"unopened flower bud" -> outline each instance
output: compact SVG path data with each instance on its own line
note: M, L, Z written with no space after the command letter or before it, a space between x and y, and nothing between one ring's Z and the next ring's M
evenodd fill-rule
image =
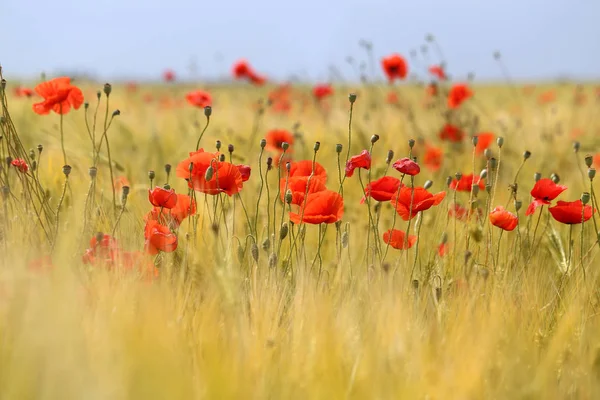
M293 194L292 194L291 190L288 189L286 192L285 196L285 200L286 204L291 204L293 198Z
M318 141L316 142L315 143L313 149L315 152L319 151L320 147L320 142Z
M70 175L72 169L70 165L64 165L62 169L64 175L67 177Z
M341 144L336 144L336 153L339 153L337 154L341 153L343 149L343 145Z
M112 90L112 87L110 83L105 83L104 86L103 90L105 94L107 97L111 94Z
M219 151L221 147L222 144L220 140L216 140L215 145L217 151Z
M427 180L424 184L424 189L428 189L432 187L433 183L431 180Z
M192 172L194 167L194 166L193 162L190 162L188 166L189 173L190 172Z
M347 231L346 231L342 233L341 239L342 247L345 248L348 246L349 240L349 235Z
M212 108L211 106L208 106L204 107L204 114L208 119L211 116L212 112Z
M388 150L388 151L385 162L388 164L390 163L394 156L394 154L393 150Z
M259 250L257 245L255 244L257 243L253 243L251 247L251 253L252 257L255 262L258 262L259 258Z
M261 139L260 144L261 149L264 149L267 143L266 139L262 138L264 139Z
M102 95L101 91L97 91L96 95L98 100L101 98L101 93Z
M354 93L350 93L348 97L349 98L349 102L352 104L356 101L357 97L358 96Z
M588 171L588 178L591 180L593 180L596 174L596 169L594 168L589 168Z
M522 205L522 201L520 200L515 200L514 204L515 208L515 209L517 212L521 209Z
M283 151L287 151L289 147L289 143L287 142L283 142L281 145L281 146L283 150Z
M112 117L120 116L121 114L120 110L118 109L114 111L113 110Z
M534 175L534 182L538 182L541 178L541 173L537 172L535 172Z
M551 178L552 181L557 184L560 182L560 176L555 173L553 173L550 178Z
M234 145L232 144L228 144L228 151L229 153L233 153L234 151Z
M480 176L480 179L483 179L487 178L487 169L482 169L479 176Z
M214 174L214 169L212 165L210 165L206 170L205 175L205 179L206 181L210 181L212 178Z
M279 234L279 238L281 242L283 240L286 238L289 231L288 225L287 222L284 222L281 226Z
M502 148L502 147L504 143L504 138L502 137L498 137L496 141L498 147L501 148Z
M586 155L584 159L585 161L585 163L588 168L591 167L592 163L593 163L593 159L592 155L588 155L590 154Z
M531 154L531 152L527 150L525 152L524 150L523 156L524 160L528 160L526 159L530 158Z
M581 196L581 201L585 206L590 200L590 193L586 192L583 192Z

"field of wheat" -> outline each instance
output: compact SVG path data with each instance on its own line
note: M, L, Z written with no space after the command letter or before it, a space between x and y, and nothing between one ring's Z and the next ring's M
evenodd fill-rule
M455 83L433 70L435 83L328 85L276 85L237 64L236 76L248 79L236 84L108 84L58 78L27 82L1 81L0 247L0 397L4 399L355 399L591 399L600 397L599 250L594 172L600 149L600 93L594 85L556 84L538 85Z

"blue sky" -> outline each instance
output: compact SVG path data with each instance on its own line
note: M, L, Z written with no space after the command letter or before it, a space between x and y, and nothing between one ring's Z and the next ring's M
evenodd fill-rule
M460 79L472 72L481 80L501 79L503 74L491 54L499 49L512 76L521 80L544 79L565 75L580 79L600 79L600 0L368 0L236 1L170 0L64 0L57 2L37 0L3 0L0 34L0 61L7 77L37 77L42 71L52 74L60 70L89 71L101 79L130 78L148 79L159 78L165 68L173 68L181 78L192 78L188 65L195 60L199 78L213 78L228 75L232 62L244 56L260 71L272 78L283 79L293 74L316 81L328 81L330 65L336 65L346 78L355 78L351 66L344 61L348 55L360 60L367 58L357 43L362 38L372 41L377 62L384 55L396 51L409 57L410 50L422 46L426 33L433 33L442 47L451 74Z

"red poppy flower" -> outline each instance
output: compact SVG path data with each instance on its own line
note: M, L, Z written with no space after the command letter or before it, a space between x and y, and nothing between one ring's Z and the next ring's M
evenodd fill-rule
M441 148L436 147L427 145L425 153L423 157L423 162L425 166L432 171L436 171L440 169L443 161L443 152Z
M375 201L383 202L390 201L394 195L398 192L399 188L403 185L400 180L394 177L388 176L383 177L369 183L365 188L365 196L360 200L362 205L365 201L365 197L372 197Z
M167 227L154 220L147 220L145 228L145 251L154 256L160 252L158 251L168 252L172 252L176 250L177 246L177 236Z
M241 59L234 63L232 71L233 73L234 78L237 79L247 78L253 70L247 61L243 59Z
M484 180L479 177L481 176L470 174L466 174L461 176L461 180L453 179L450 185L450 188L457 191L461 191L470 192L473 185L478 185L480 190L485 190L485 185Z
M402 158L393 163L393 168L399 172L410 176L414 176L420 173L420 168L418 164L414 161L408 158Z
M389 105L390 104L394 105L399 103L399 99L397 93L392 91L388 93L386 97L386 101Z
M398 194L393 196L391 200L392 204L400 216L406 221L416 216L418 212L424 211L432 207L432 206L440 204L446 194L445 192L440 192L436 194L432 194L422 187L417 187L412 190L408 187L404 186L400 190ZM411 205L411 197L412 199L412 208Z
M450 124L446 124L442 129L439 134L440 139L445 140L452 142L461 142L465 135L463 131L459 128L455 126Z
M21 159L22 158L18 158L11 161L11 165L13 166L19 171L23 173L27 173L29 169L28 165L25 160Z
M383 241L387 244L396 249L402 250L410 248L415 244L417 240L417 236L411 235L408 236L408 241L406 238L406 233L403 231L395 229L391 229L383 233Z
M292 191L292 200L291 204L301 205L307 192L307 182L308 184L308 195L326 190L327 190L324 180L314 177L310 178L310 183L308 183L310 177L302 176L290 177L287 181L287 189ZM280 181L280 193L282 202L285 202L286 182L286 178L282 178Z
M239 164L235 166L238 168L238 169L241 175L243 183L249 180L251 173L251 167L248 165Z
M158 207L154 207L145 217L146 220L154 220L164 225L174 228L179 227L185 218L196 213L196 203L190 196L182 194L177 194L177 203L172 209L165 209Z
M497 206L489 215L490 222L495 226L500 228L506 231L512 231L517 227L518 223L518 217L514 214L506 210L501 206Z
M137 92L138 88L138 84L135 82L129 82L126 84L126 88L127 92L132 93L133 93Z
M253 84L257 86L260 86L266 83L266 78L264 75L260 75L255 73L251 73L253 74L249 75L249 81Z
M537 181L534 186L530 193L534 199L528 207L526 211L526 216L531 215L535 212L536 208L545 205L549 205L551 200L553 200L564 191L568 188L563 185L559 185L555 183L549 178L544 178Z
M152 205L156 207L160 207L168 209L171 209L176 206L178 198L176 193L174 189L168 190L157 186L152 190L149 189L149 200Z
M302 205L299 213L290 213L289 216L291 221L296 224L303 222L309 224L334 223L342 219L344 212L343 198L339 193L328 190L309 194Z
M120 176L116 177L113 183L113 185L116 191L120 191L125 186L131 186L129 180L124 176Z
M396 79L402 80L407 76L408 72L408 66L404 58L398 54L393 54L384 58L381 60L383 70L387 77L390 82L392 82Z
M450 247L448 243L440 243L437 250L440 257L443 257L449 253Z
M318 84L320 85L316 85L313 89L313 94L316 99L320 101L330 96L334 93L333 87L331 85L327 84Z
M212 96L208 92L200 90L196 90L188 93L186 97L187 102L193 106L201 108L204 108L212 105Z
M467 220L468 212L467 208L458 204L454 204L449 208L448 213L448 215L453 218L455 218L460 221L465 221Z
M32 89L26 87L18 86L14 89L14 93L16 97L32 97L34 93Z
M541 93L538 98L538 102L541 106L542 105L548 104L554 102L556 99L556 92L553 90L548 90L548 91Z
M289 177L300 177L302 176L307 177L313 174L313 179L316 178L323 180L325 183L327 180L327 173L324 167L320 164L311 160L300 160L302 161L292 162L290 166Z
M265 137L267 144L266 146L267 150L276 151L283 151L282 144L286 141L291 147L294 142L294 136L289 131L282 129L274 129L267 132ZM288 153L290 150L288 148Z
M91 238L89 247L85 252L82 260L84 264L95 264L99 261L105 264L112 265L116 256L119 251L118 241L113 237L107 234L104 234L99 237L95 236Z
M431 65L428 70L430 74L436 77L440 80L446 80L447 78L444 70L442 66L438 65Z
M176 169L176 176L188 180L190 177L202 175L203 176L210 165L219 158L219 153L215 153L205 152L202 148L197 151L189 153L189 157L179 163ZM191 163L193 166L191 173L189 167Z
M168 83L175 81L176 76L174 71L169 69L168 69L163 72L163 78L165 82L170 82Z
M458 108L463 102L472 97L473 93L467 85L463 84L454 84L450 90L447 101L449 108Z
M600 169L600 153L598 153L593 156L593 165L594 165L596 169Z
M221 193L226 193L229 197L241 191L243 187L243 180L239 169L234 165L228 162L212 162L213 174L208 181L205 174L192 175L191 180L188 180L188 186L196 191L211 195L215 195Z
M477 134L478 142L475 148L476 153L481 154L488 148L490 147L493 142L494 138L494 133L485 132Z
M139 273L141 278L142 278L146 281L151 281L159 276L159 270L147 256L147 255L139 251L127 252L123 251L119 253L118 263L123 267L121 268L126 271Z
M370 169L371 165L371 155L367 150L363 150L359 155L352 156L348 161L345 168L345 173L346 177L352 177L355 169L357 168Z
M52 110L58 114L66 114L70 111L71 107L77 110L83 103L84 99L82 91L77 87L70 84L70 78L66 77L60 77L39 84L35 87L35 91L45 100L33 105L34 112L40 115L47 115Z
M554 219L559 222L566 224L579 224L590 219L595 210L589 205L584 206L581 200L574 201L568 202L558 200L557 205L548 209Z

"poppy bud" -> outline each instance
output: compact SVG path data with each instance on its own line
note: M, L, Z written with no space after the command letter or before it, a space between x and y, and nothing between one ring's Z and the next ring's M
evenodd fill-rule
M287 151L289 147L289 143L287 142L283 142L281 145L281 146L283 150L283 151Z
M270 242L269 238L264 238L266 239L262 242L261 246L264 251L267 251L270 247Z
M572 147L573 145L573 149L576 154L579 151L580 147L580 142L576 141L574 141Z
M211 106L208 106L204 107L204 114L208 119L211 116L212 112L212 108Z
M588 171L588 178L591 180L593 180L596 174L596 169L594 168L589 168Z
M450 176L449 175L446 179L446 185L449 187L452 182L453 178Z
M220 140L216 140L216 144L215 144L217 151L219 151L221 147L221 142Z
M272 168L273 158L269 156L267 159L266 163L268 171L269 170L273 169Z
M491 159L490 157L489 164L490 170L494 171L497 167L497 158L496 160L493 156Z
M130 192L130 187L128 186L123 186L122 189L122 194L121 199L123 207L126 204L129 192Z
M286 165L285 166L287 171L289 172L291 168L291 164L290 162L286 162Z
M168 190L172 189L170 188L172 187L168 184L164 184L163 187L163 189Z
M257 247L256 243L253 243L251 247L251 255L255 262L258 262L259 258L259 254L258 245Z
M10 188L7 186L3 186L2 189L3 199L6 200L7 200L10 193Z
M85 110L89 109L89 102L84 102L84 108Z
M234 151L234 145L232 144L228 144L228 151L229 153L233 153Z
M107 97L111 94L112 90L112 87L110 83L105 83L104 86L104 92Z
M266 143L266 139L262 138L264 139L261 139L260 144L261 149L264 149L266 145L267 141Z
M581 196L581 201L585 206L590 200L590 193L586 192L583 192Z
M291 190L288 189L286 192L285 196L285 200L286 204L291 204L293 198L293 194L292 194Z
M164 169L167 175L169 175L171 171L172 166L170 165L172 164L165 164Z
M97 175L97 168L95 167L90 167L88 171L90 178L94 179Z
M515 200L514 204L515 208L515 209L517 212L521 209L522 205L522 201L518 200Z
M319 151L320 147L320 142L317 141L317 143L316 141L313 148L315 152Z
M393 150L388 150L387 156L385 161L387 165L388 164L390 163L394 156L394 154Z
M150 180L154 180L155 176L155 171L151 170L148 171L148 176Z
M375 134L374 136L373 134L370 140L372 145L373 144L376 143L379 139L380 138L379 135Z
M244 258L244 254L245 252L242 246L238 244L237 251L238 262L243 263Z
M504 138L502 137L498 137L496 141L498 147L501 148L502 148L502 147L504 143Z
M62 169L64 175L67 177L70 175L72 169L70 165L64 165Z
M490 159L492 157L492 153L490 149L488 148L487 147L484 151L484 157L485 155L486 159Z
M285 221L281 226L279 236L279 238L281 241L285 239L286 238L289 231L288 225Z
M458 172L455 174L456 180L460 181L462 177L463 176L461 172Z
M409 148L413 149L411 148L413 148L415 144L415 140L413 139L409 139L408 142Z
M482 169L480 173L480 179L484 179L487 178L487 169Z
M278 259L276 254L275 253L271 253L269 257L269 261L268 261L270 269L276 267Z
M560 177L555 173L551 174L551 177L550 177L553 182L557 184L560 182Z
M349 98L349 102L352 104L356 101L357 95L354 93L350 93L348 97Z
M97 94L97 99L100 100L101 96L101 91L97 91L96 96Z
M343 146L342 144L336 144L336 153L338 153L338 154L342 152Z
M349 236L347 231L344 231L341 237L341 243L343 248L346 248L348 245L349 240Z
M212 178L214 174L214 170L211 164L206 170L205 175L205 179L206 181L210 181Z
M43 145L41 144L40 143L37 147L38 152L41 153L42 153L43 149Z
M472 143L474 147L476 147L478 143L478 136L473 136L472 139Z
M585 156L585 163L588 168L591 167L593 161L593 157L589 154Z
M525 152L524 150L523 156L524 160L528 160L526 159L530 158L531 154L531 152L527 150Z
M225 160L225 154L220 154L219 156L219 160L220 162L224 162Z
M424 184L424 189L428 189L432 187L433 183L431 180L427 180Z
M541 173L537 172L535 173L534 174L534 182L538 182L541 178Z
M121 113L119 109L115 110L112 114L112 117L120 116Z

